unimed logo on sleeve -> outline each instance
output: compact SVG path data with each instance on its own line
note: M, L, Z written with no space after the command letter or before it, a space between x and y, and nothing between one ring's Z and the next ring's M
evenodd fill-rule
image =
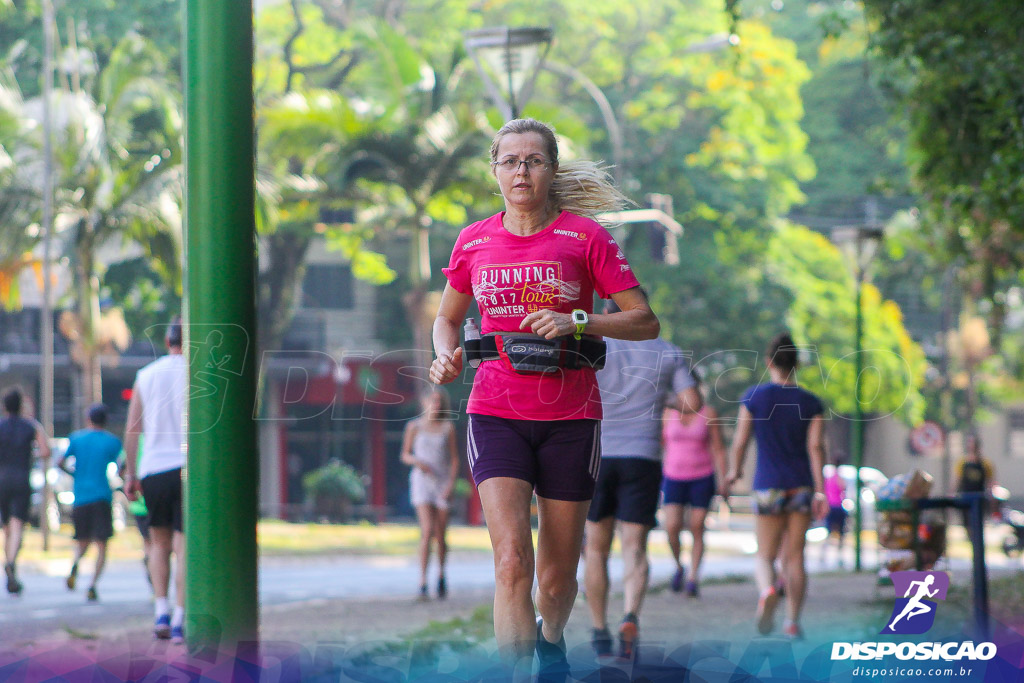
M895 591L896 599L893 611L886 625L879 633L909 635L926 633L933 625L938 601L945 600L949 585L949 576L943 572L931 571L902 571L891 574Z

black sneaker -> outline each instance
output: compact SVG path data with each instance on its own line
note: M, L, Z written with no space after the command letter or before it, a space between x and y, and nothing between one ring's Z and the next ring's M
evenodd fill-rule
M438 580L437 589L437 597L442 600L446 598L447 594L447 588L445 576L441 576Z
M426 584L422 584L419 589L419 592L417 597L417 601L421 602L425 602L429 600L428 588Z
M630 613L625 616L619 627L619 657L626 659L632 659L634 656L639 632L638 623L638 619L634 614Z
M599 629L592 629L591 643L597 657L610 656L612 652L612 648L613 640L610 632L607 627Z
M6 581L7 579L6 587L9 594L16 595L20 594L23 588L23 584L18 579L16 575L15 567L13 563L6 563L5 565Z
M92 602L98 602L98 595L95 586L91 586L87 592L87 601Z
M70 572L66 580L66 585L69 591L74 591L76 586L78 568L77 564L73 564L71 568Z
M569 671L569 667L566 656L566 646L564 634L557 643L551 643L544 638L542 628L543 624L542 617L537 617L537 630L535 650L538 662L538 683L548 683L561 682L567 679Z

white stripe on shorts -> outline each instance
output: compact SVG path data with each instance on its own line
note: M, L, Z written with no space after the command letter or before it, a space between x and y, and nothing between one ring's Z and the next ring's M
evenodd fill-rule
M600 443L601 445L600 431L601 421L595 421L594 434L594 441L592 447L591 459L590 461L589 472L592 478L596 481L598 474L598 470L600 463Z
M472 471L472 467L478 456L478 455L473 432L473 425L472 414L468 415L467 436L467 457L471 471Z

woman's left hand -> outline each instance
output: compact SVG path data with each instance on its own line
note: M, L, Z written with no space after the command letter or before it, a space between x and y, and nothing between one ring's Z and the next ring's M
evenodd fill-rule
M813 494L812 505L812 515L814 519L824 519L827 517L829 510L829 506L826 495L820 491Z
M576 333L576 326L570 314L560 313L547 309L543 309L530 314L525 317L520 325L520 329L528 328L535 334L547 339L551 339Z

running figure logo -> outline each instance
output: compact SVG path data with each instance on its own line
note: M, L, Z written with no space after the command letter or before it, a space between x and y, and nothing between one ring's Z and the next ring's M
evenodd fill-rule
M892 577L897 598L890 620L880 634L923 634L931 628L934 622L936 606L936 600L944 600L949 586L949 576L943 572L929 571L904 571L892 573Z

